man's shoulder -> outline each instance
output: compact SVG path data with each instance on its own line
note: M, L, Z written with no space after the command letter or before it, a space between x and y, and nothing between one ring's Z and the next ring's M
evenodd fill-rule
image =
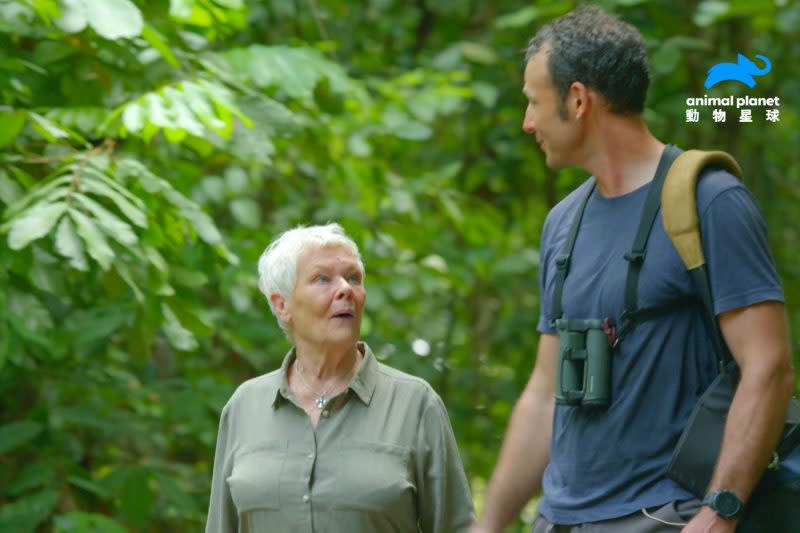
M747 190L743 183L734 175L724 168L712 165L704 169L699 175L696 193L696 201L698 212L702 213L706 211L710 204L718 198L723 197L727 191L738 190L743 192Z
M578 205L585 196L594 182L594 177L588 178L554 206L548 213L547 218L553 221L560 221L565 218L569 219L574 215Z

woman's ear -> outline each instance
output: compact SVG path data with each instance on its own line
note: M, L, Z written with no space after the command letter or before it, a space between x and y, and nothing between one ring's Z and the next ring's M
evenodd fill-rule
M291 316L288 303L284 297L278 293L271 293L269 297L273 307L279 319L284 322L288 322Z

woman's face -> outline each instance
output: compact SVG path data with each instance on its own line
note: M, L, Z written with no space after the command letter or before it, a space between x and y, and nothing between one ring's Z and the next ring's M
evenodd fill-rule
M362 281L362 275L356 257L344 246L334 245L310 249L303 252L298 259L296 283L292 296L287 300L285 308L288 313L287 322L296 345L303 344L330 348L334 345L355 345L359 338L361 321L366 294Z

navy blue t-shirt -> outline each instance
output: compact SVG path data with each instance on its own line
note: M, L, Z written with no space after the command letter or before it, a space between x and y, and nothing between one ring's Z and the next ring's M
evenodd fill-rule
M642 509L693 496L664 475L666 466L695 402L717 373L716 355L699 305L638 324L613 351L611 404L605 409L556 405L549 464L545 470L539 511L552 523L573 524L619 517ZM707 171L698 183L697 198L704 249L716 314L767 300L783 301L782 289L767 245L765 221L753 197L735 177L722 170ZM605 199L596 188L587 205L577 238L563 293L563 317L580 319L618 318L623 310L627 264L623 256L631 249L649 187L650 183L626 195ZM690 277L664 230L659 212L649 238L638 288L639 308L655 307L695 293ZM556 271L555 258L562 250L577 207L593 180L588 180L552 209L544 224L541 246L541 312L538 328L541 333L555 333L550 324Z

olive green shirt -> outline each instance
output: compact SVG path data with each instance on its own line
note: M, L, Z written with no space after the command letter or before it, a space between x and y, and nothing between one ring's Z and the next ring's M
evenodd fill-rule
M364 361L346 390L331 400L322 411L316 432L289 389L285 373L295 357L293 349L287 354L280 369L243 383L222 410L215 459L206 533L247 532L372 533L395 532L454 533L468 530L474 513L471 496L448 416L442 401L426 381L383 365L364 344Z

